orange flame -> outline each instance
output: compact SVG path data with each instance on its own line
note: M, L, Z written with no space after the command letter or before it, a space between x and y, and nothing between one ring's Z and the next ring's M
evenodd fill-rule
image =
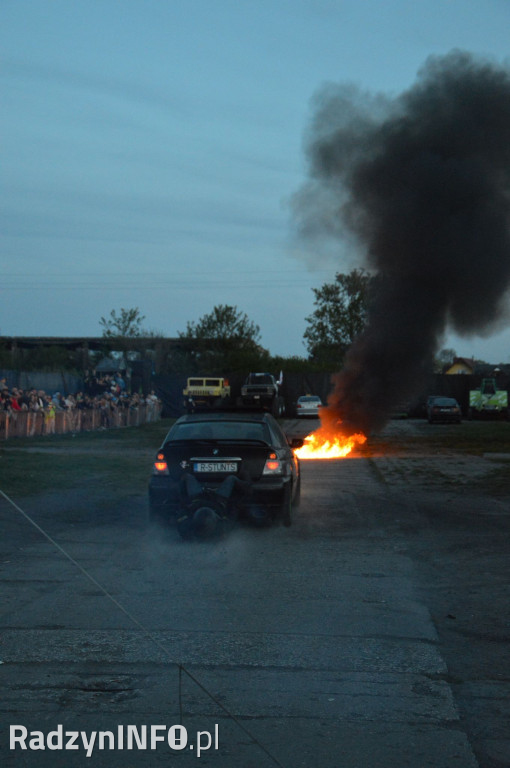
M305 442L303 446L295 451L296 455L301 459L334 459L343 458L352 452L356 446L365 443L367 439L365 435L361 433L356 433L349 436L344 436L340 434L332 434L323 427L305 438Z

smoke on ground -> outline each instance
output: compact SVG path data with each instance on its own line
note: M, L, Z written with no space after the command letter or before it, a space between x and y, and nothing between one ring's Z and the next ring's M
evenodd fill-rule
M381 428L395 407L421 384L447 328L464 335L487 335L505 317L510 283L510 72L504 67L478 59L467 52L455 51L445 56L428 58L412 88L393 99L366 95L349 86L327 86L317 97L317 111L309 134L310 181L296 197L296 208L303 231L310 236L353 237L362 251L365 265L376 276L377 286L366 329L350 349L330 399L329 421L340 419L365 432Z

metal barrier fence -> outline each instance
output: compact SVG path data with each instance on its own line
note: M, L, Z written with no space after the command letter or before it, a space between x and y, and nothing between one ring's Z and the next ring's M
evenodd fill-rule
M0 440L5 440L17 437L29 437L52 434L76 433L80 432L140 425L160 420L162 407L159 403L140 405L136 408L120 409L112 412L101 408L86 409L60 410L53 413L25 411L11 413L5 412L0 412Z

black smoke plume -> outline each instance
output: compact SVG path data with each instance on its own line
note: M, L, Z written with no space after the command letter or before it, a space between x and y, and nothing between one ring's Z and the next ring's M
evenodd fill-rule
M327 87L321 94L309 141L311 181L295 199L303 230L310 234L325 233L343 238L347 231L361 247L367 268L375 275L376 288L366 329L353 344L330 397L328 421L347 421L352 427L368 432L382 427L395 406L423 384L425 375L447 328L464 335L487 335L504 318L510 284L510 72L505 68L456 50L446 56L427 59L413 87L395 98L370 98L349 87Z

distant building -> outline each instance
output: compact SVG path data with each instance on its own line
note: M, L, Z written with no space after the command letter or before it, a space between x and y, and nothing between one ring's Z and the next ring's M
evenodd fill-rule
M447 375L455 375L460 374L467 375L471 375L475 372L476 363L474 359L458 358L454 358L453 363L443 372Z

